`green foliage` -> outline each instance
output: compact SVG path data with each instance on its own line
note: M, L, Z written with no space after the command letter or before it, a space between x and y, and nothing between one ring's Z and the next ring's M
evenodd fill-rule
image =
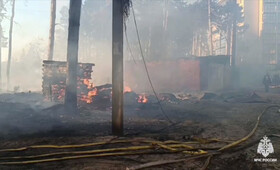
M214 23L216 23L219 30L225 32L227 31L228 27L231 27L233 23L234 19L235 20L237 27L237 29L241 32L245 31L246 27L247 26L241 24L244 23L244 15L242 11L244 9L235 2L231 1L227 1L227 3L226 4L222 6L217 4L213 5L213 6L212 12L214 20L213 18Z

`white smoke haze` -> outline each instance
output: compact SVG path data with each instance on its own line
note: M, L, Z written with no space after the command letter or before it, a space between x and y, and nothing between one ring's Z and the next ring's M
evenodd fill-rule
M133 2L141 40L145 57L147 61L182 58L191 55L193 33L197 27L196 22L201 22L201 14L197 15L198 11L189 11L182 8L182 5L192 5L193 2L184 3L184 1L171 1L167 3L163 0L147 1L149 0L135 0ZM92 76L94 84L98 85L111 83L112 75L112 8L112 2L108 0L84 0L83 5L81 19L79 50L79 62L95 64ZM42 61L47 58L49 14L45 14L39 23L32 23L32 28L30 22L18 23L14 31L14 45L12 58L11 77L11 85L9 89L19 86L21 91L41 91L42 79ZM252 31L249 24L249 28L244 35L248 35L244 40L244 36L238 36L237 56L237 60L240 64L240 70L243 70L240 76L241 87L261 86L261 78L265 71L258 69L261 62L261 54L259 45L255 40L256 38ZM66 61L68 19L68 1L62 0L58 0L56 24L54 60L61 61ZM141 57L132 16L132 13L126 23L129 45L131 49L132 55L128 49L126 40L124 36L124 56L126 61L132 61L133 57L136 61L141 61ZM25 9L16 9L16 20L23 12L31 15L36 15L36 11L26 11L37 5L43 5L47 6L45 10L38 9L37 12L49 13L49 2L36 0L38 1L26 2ZM5 58L7 49L3 49L3 56L4 60L2 64L3 87L5 87L6 73L6 62ZM144 85L138 85L150 88L146 78L144 67L140 62L136 62L141 64L139 72L142 76ZM42 25L45 27L42 31L36 31L35 35L30 35L30 29L37 30L36 25ZM23 38L19 42L18 35L19 33ZM128 73L132 70L124 70ZM5 36L8 30L6 28ZM175 70L168 70L171 72Z

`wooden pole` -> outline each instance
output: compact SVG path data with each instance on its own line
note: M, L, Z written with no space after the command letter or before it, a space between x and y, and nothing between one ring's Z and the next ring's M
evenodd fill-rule
M112 38L112 58L113 56L112 62L113 60L112 67L112 120L112 131L113 135L115 135L119 136L123 135L123 0L113 0L113 25L112 29L113 33Z
M15 13L15 0L13 0L12 3L12 14L10 22L9 37L9 43L8 56L7 71L7 90L9 89L10 83L10 79L11 61L12 51L12 47L13 31L13 25Z
M78 54L79 32L80 22L81 8L82 0L70 0L69 17L68 37L67 56L67 72L66 85L65 100L65 104L66 108L69 112L76 113L77 109L77 74Z
M50 11L51 9L50 21L49 38L48 60L53 60L54 46L55 32L55 28L56 12L56 0L51 0L51 7Z

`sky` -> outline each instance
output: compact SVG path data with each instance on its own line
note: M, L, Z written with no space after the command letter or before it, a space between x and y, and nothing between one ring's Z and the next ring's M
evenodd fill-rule
M50 16L50 10L51 0L16 0L15 15L14 21L15 21L13 33L13 60L17 60L19 55L24 47L25 47L32 41L38 39L43 39L46 44L46 49L47 47L49 30ZM56 22L58 23L60 18L60 14L59 12L62 7L65 6L69 7L69 0L57 0L57 8L56 15L57 13ZM9 20L5 19L2 26L3 26L5 37L8 37L9 27ZM2 48L2 54L3 52L2 61L7 61L8 49L6 48ZM9 19L11 15L11 4L7 4L6 9L7 7L7 15ZM187 0L190 1L196 1L194 0Z
M16 0L14 24L13 37L13 50L14 54L18 53L33 40L34 40L39 38L45 40L47 49L47 43L49 31L50 15L50 8L51 0ZM69 0L57 0L57 13L56 22L59 22L60 16L60 12L59 14L60 9L64 6L69 6ZM9 20L6 19L3 24L3 28L5 32L5 36L8 37L9 27ZM3 61L7 61L7 56L8 50L7 48L3 48ZM7 15L9 19L11 15L11 5L7 3ZM17 55L13 57L17 60Z

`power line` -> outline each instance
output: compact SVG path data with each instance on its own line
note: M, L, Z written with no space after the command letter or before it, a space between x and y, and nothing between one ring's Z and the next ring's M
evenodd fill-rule
M172 124L174 123L170 120L170 119L166 114L164 111L159 99L159 98L155 90L152 82L150 76L146 63L143 53L142 46L140 40L140 38L137 24L134 10L133 5L133 3L131 6L132 10L133 18L136 31L137 35L138 42L143 63L144 64L147 76L148 79L151 86L153 92L157 100L160 107L162 113L168 121Z
M128 49L135 64L136 64L136 62L133 54L129 43L127 33L127 28L125 24L125 32L124 30L125 34L126 41L127 47Z

